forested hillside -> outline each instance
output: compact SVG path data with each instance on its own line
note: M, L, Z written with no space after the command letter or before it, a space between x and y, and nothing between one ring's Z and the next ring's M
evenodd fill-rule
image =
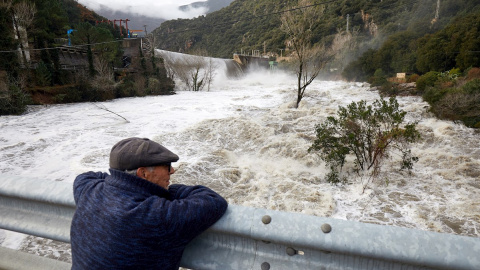
M432 33L442 29L456 17L465 15L478 9L479 4L471 0L441 0L437 11L438 0L375 0L371 1L363 0L355 0L321 1L316 0L311 3L323 7L323 12L317 16L318 23L314 32L313 42L320 42L331 43L337 35L348 31L355 36L355 45L346 54L344 58L354 59L369 48L378 49L388 36L401 31L410 31L417 37ZM154 31L157 38L159 48L175 51L186 52L199 48L207 50L213 57L231 58L233 53L248 52L255 50L262 52L280 55L284 50L288 48L285 34L279 29L281 13L295 7L298 1L292 0L281 1L259 0L236 0L227 7L213 13L193 19L183 19L167 21Z
M26 28L27 38L33 48L39 48L52 47L57 45L55 38L67 38L67 31L80 22L86 22L95 23L95 20L106 19L80 5L74 0L40 0L35 1L3 1L0 5L0 16L1 20L0 24L3 29L0 39L1 50L17 49L18 44L14 37L19 30L14 28L13 14L20 13L25 14L18 17L18 25L22 28ZM15 53L7 53L5 52L0 55L0 68L7 69L14 75L19 67ZM42 59L52 61L56 56L54 51L45 50L42 54Z
M173 81L166 77L166 73L162 63L144 45L143 52L140 46L141 42L132 41L133 48L128 44L129 52L124 54L123 38L127 37L126 29L116 24L109 23L107 19L84 7L74 0L14 0L0 2L0 28L2 32L0 39L0 115L22 113L28 104L63 103L70 102L97 101L128 96L140 96L152 94L171 94L173 90Z
M436 71L440 72L458 68L463 71L471 67L478 67L480 63L480 12L477 7L476 10L468 14L463 14L456 17L443 29L427 34L420 33L414 29L409 29L395 33L389 36L379 49L370 49L366 52L357 60L352 62L346 69L344 74L347 79L354 80L366 80L373 75L376 70L380 69L387 74L393 74L396 72L406 72L423 74L432 71Z

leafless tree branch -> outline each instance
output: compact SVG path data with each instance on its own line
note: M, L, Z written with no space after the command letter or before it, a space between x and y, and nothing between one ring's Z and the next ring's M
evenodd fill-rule
M129 123L131 122L124 117L119 114L116 113L108 109L105 105L101 104L99 105L96 103L94 103L92 102L93 105L98 108L102 110L104 110L118 116L119 117L123 119L128 123Z

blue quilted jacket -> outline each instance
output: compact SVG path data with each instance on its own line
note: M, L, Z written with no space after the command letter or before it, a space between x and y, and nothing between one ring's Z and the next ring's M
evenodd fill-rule
M110 169L110 174L99 172L88 172L77 176L74 182L74 197L77 207L71 226L72 269L167 269L178 269L181 257L186 245L193 239L215 223L225 212L227 208L227 202L219 195L207 187L199 186L171 185L168 190L143 179L116 170Z

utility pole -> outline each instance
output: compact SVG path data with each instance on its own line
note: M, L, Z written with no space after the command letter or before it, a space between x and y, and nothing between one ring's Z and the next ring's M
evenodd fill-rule
M144 25L145 32L145 36L147 36L147 28L146 30L147 25Z
M441 0L437 0L437 4L435 16L435 20L438 20L439 18L440 1Z

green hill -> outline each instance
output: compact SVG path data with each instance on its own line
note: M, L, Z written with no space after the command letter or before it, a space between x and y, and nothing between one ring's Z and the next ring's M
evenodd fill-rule
M179 52L188 52L194 49L206 49L213 57L231 58L234 52L249 52L256 50L278 54L285 48L286 37L280 30L280 17L283 12L296 5L298 1L288 0L282 1L260 0L236 0L227 7L213 13L193 19L183 19L167 21L154 31L158 48ZM318 24L315 30L314 42L330 42L334 39L334 35L347 30L347 21L349 32L356 33L356 45L349 57L357 57L369 48L378 48L385 41L386 37L398 32L409 30L419 37L442 29L456 17L464 15L475 9L480 5L474 1L460 0L441 0L437 13L437 0L340 0L338 1L312 1L312 3L320 5L324 8L322 13L317 15Z

